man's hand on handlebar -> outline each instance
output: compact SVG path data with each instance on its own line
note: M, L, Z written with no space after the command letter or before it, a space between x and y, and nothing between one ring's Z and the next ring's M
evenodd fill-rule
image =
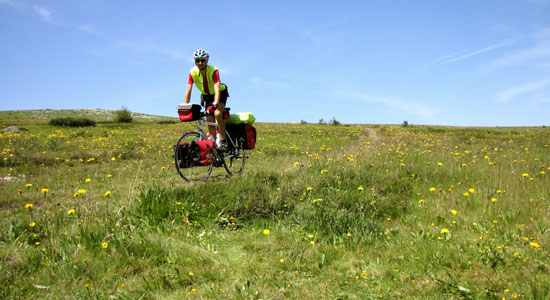
M207 107L206 110L206 114L209 115L214 115L214 111L216 110L218 106L215 104L212 105Z

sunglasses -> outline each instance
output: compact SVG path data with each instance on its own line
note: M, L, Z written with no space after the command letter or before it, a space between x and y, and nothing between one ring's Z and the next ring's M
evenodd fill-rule
M194 61L197 63L202 62L206 63L208 61L205 59L198 59Z

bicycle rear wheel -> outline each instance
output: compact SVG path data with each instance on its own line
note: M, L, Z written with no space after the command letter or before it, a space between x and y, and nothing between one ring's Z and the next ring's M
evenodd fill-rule
M188 182L198 182L205 181L210 175L212 171L213 165L202 166L192 165L191 167L187 161L187 153L184 153L183 148L180 146L186 143L190 143L195 140L200 140L200 136L198 132L190 132L181 136L174 148L174 153L175 165L178 172L182 178Z
M235 148L230 151L230 152L225 154L224 157L224 165L225 169L229 175L233 175L239 173L241 173L245 166L246 156L246 151L243 149L239 149Z

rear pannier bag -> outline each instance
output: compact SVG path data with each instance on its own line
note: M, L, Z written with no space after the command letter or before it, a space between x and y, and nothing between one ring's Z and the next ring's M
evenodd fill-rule
M180 163L179 168L187 168L195 166L204 166L212 164L214 161L214 155L212 150L214 146L213 141L207 140L200 140L196 141L192 141L191 143L181 143L180 146L179 157Z
M178 105L178 114L181 122L195 121L200 119L200 116L201 106L197 104L183 103Z
M227 130L232 139L236 141L239 148L247 150L255 149L256 137L257 136L256 129L252 125L246 124L227 124Z
M255 148L256 140L257 133L255 128L251 125L247 124L244 124L244 136L242 148L246 150L250 150Z

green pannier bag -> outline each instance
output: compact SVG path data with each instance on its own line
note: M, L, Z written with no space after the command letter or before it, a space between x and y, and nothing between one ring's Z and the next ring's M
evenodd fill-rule
M251 125L255 122L255 117L249 112L241 112L243 113L239 113L231 114L229 117L225 122L228 124L247 124Z

